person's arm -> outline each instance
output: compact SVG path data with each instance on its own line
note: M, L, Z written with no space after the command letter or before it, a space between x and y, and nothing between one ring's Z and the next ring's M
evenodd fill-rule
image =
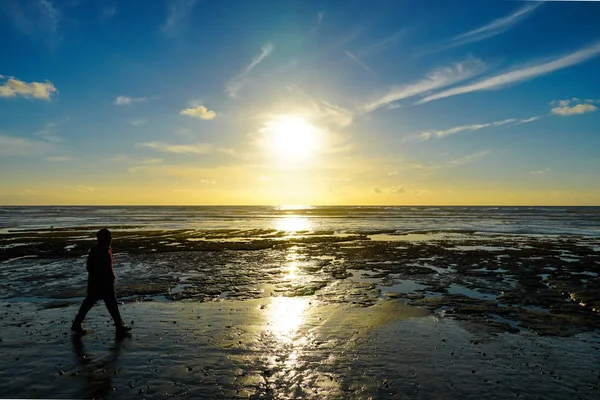
M89 252L86 264L86 268L88 272L91 272L96 270L97 258L96 249L94 246Z

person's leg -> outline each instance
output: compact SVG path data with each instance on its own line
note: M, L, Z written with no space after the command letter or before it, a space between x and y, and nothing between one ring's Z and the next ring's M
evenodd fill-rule
M104 295L103 299L108 310L115 323L116 330L117 334L123 333L132 329L125 325L123 321L118 308L118 304L114 287L107 288L107 289Z
M98 299L96 295L89 291L86 297L83 301L80 307L79 311L74 320L71 329L73 331L81 333L85 333L85 330L81 326L82 323L90 309L92 308Z
M116 326L119 326L123 324L123 322L118 308L118 304L114 287L108 287L104 292L103 299L107 309L114 321Z

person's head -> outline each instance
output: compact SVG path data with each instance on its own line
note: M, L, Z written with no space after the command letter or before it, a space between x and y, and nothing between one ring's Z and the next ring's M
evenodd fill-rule
M105 228L103 228L98 231L96 235L99 245L106 247L110 247L112 238L112 236L109 230Z

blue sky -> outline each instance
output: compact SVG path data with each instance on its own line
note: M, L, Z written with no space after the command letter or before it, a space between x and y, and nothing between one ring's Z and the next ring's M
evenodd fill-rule
M241 1L7 0L0 13L0 142L0 204L596 204L600 204L600 111L600 26L600 2L432 1Z

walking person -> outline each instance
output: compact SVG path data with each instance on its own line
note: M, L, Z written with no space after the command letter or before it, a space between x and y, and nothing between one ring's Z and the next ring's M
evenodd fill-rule
M82 304L71 326L71 330L79 334L86 334L87 332L81 325L88 312L98 300L102 299L115 323L117 337L122 337L133 328L125 325L121 317L118 307L114 285L116 277L114 272L113 263L113 255L111 247L112 235L108 229L101 229L96 233L97 243L90 251L87 261L86 266L88 273L87 295Z

